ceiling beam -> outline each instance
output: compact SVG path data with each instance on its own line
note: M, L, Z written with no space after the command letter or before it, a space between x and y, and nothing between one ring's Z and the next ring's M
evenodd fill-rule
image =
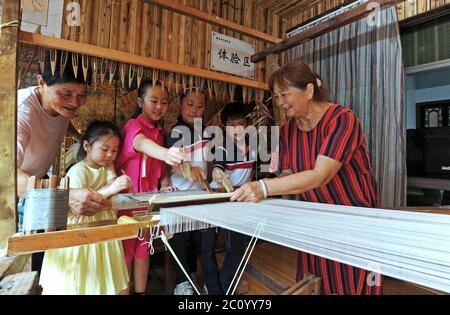
M433 9L414 16L410 17L399 22L400 29L403 30L409 27L410 27L444 16L450 14L450 3L449 3Z
M299 45L314 38L356 21L361 19L367 16L375 10L367 5L371 3L376 3L380 4L380 8L384 9L403 1L401 0L375 0L362 4L324 22L310 28L296 35L266 49L251 56L251 60L254 64L264 60L269 55L274 54L278 54L291 48Z
M249 27L244 26L226 19L213 15L207 13L192 7L190 7L172 0L142 0L146 3L160 7L177 13L183 15L211 24L229 29L262 41L270 43L278 43L282 41L282 39L276 37Z
M179 64L172 63L167 61L133 54L92 45L68 40L49 37L34 33L29 33L21 31L19 37L20 42L47 48L51 49L62 50L78 53L89 56L107 59L111 61L116 61L154 69L198 77L216 81L226 82L232 84L244 86L262 90L268 90L267 84L252 80L222 73L202 69Z
M331 13L335 11L356 1L357 0L341 0L342 2L326 10L322 10L322 13L314 17L301 22L301 23L291 27L287 30L287 34L288 33L302 26L307 24L312 21L316 19L318 19ZM318 3L314 2L313 2L308 5L309 6L302 7L303 12L304 11L308 11L313 10L316 6L317 8ZM283 17L283 18L290 19L295 16L298 15L298 11L295 15L296 10L292 10L293 12L286 13Z

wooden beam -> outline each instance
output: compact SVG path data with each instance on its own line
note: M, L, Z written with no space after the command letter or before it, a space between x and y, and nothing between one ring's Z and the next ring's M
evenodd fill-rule
M405 207L389 208L389 210L407 211L410 212L430 213L431 214L439 214L450 215L450 207L446 206L438 206L434 207Z
M254 64L264 60L267 55L274 54L278 54L284 51L301 44L314 38L351 23L361 19L367 16L375 10L367 4L376 3L380 4L380 8L384 9L396 4L400 0L375 0L360 5L324 22L310 28L296 35L251 56L251 60Z
M0 258L0 280L7 276L14 274L31 270L31 255L22 255L20 256L14 256L8 257L4 256ZM1 252L0 256L4 255Z
M19 255L45 251L44 250L98 243L106 241L130 239L138 237L138 231L140 228L158 225L160 221L124 224L119 224L99 227L69 230L38 234L26 235L14 235L8 239L6 255Z
M0 120L2 123L0 130L0 203L0 245L10 236L14 234L16 230L16 222L15 218L16 208L16 133L17 83L17 61L18 39L19 28L18 26L20 5L20 1L14 0L3 0L2 11L2 23L5 24L11 22L17 21L16 25L4 27L0 29Z
M0 283L0 295L22 295L41 295L41 290L39 284L39 275L36 271L34 272L27 272L11 275L3 279Z
M225 192L221 193L214 193L199 191L194 193L193 191L185 192L181 191L168 194L157 194L149 201L150 205L166 206L170 205L171 207L182 205L191 205L196 203L199 204L216 203L228 201L231 197L233 193L229 193Z
M144 0L147 4L155 5L171 11L197 19L210 24L226 28L236 32L238 32L256 39L271 43L278 43L283 40L269 34L264 33L249 27L244 26L239 24L217 16L209 14L200 10L182 4L172 0Z
M439 7L405 19L399 22L400 30L403 30L410 27L435 19L439 18L443 16L448 15L450 14L450 3L449 3Z
M232 84L250 87L268 91L268 85L261 82L254 81L247 79L216 72L206 70L173 63L166 61L110 49L82 43L73 41L48 37L43 35L24 32L19 32L19 38L20 42L35 45L52 49L57 49L69 51L100 58L104 58L109 60L121 62L170 72L177 73L218 81L226 82Z
M298 282L293 286L281 293L281 295L292 295L292 294L303 286L314 277L314 275L308 272L304 275L304 276L302 280Z
M246 266L245 271L265 287L277 294L281 294L289 289L289 285L279 279L271 272L264 272L267 270L262 270L255 265L255 263L251 263Z
M340 9L343 7L348 5L358 0L343 0L343 2L323 12L311 19L308 19L294 26L287 29L286 33L289 33L313 21L327 15ZM298 8L295 8L297 9L290 11L283 15L283 18L289 19L292 16L298 15ZM315 6L318 4L314 2L302 7L302 10L307 11L305 10L310 10Z
M408 177L407 180L407 186L413 188L421 188L439 190L446 191L450 191L450 180L444 179L425 178L421 177Z

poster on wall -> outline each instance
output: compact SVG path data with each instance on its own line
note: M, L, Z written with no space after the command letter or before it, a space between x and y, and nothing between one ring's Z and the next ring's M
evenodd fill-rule
M22 21L21 30L34 33L38 31L40 26L40 33L43 35L57 38L61 38L61 32L63 16L64 0L22 0L21 7L22 5Z
M243 77L250 79L254 79L255 75L255 65L250 60L251 55L255 54L255 46L243 41L216 32L212 32L211 63L211 69Z

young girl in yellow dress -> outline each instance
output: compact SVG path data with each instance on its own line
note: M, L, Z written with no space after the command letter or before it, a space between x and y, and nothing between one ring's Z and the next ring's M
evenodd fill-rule
M108 295L125 294L129 280L121 241L109 241L99 243L46 251L41 274L40 283L43 288L43 294L96 295ZM119 129L111 123L103 121L95 121L89 125L83 138L83 142L78 153L78 157L81 161L72 167L67 174L70 179L70 188L89 188L97 191L108 198L128 188L131 182L128 176L123 175L117 178L113 166L113 162L119 152L121 137ZM117 218L116 212L106 209L88 216L82 216L69 214L68 224L85 223L108 220L113 220Z

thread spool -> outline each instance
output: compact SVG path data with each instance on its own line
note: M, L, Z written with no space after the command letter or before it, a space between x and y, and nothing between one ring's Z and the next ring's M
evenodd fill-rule
M69 201L68 178L64 182L65 184L60 188L57 187L57 176L53 176L48 180L44 180L37 182L34 176L30 178L27 192L25 196L25 204L23 230L25 231L25 234L35 234L63 230L67 230L67 223L69 207Z

